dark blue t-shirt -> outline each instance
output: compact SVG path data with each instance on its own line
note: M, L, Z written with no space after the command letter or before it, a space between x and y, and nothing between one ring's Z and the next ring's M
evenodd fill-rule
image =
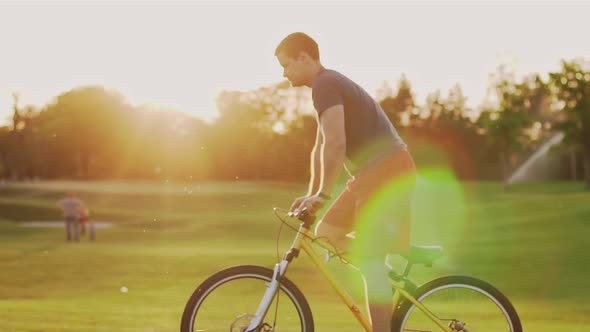
M312 95L314 106L320 116L328 108L339 104L343 105L344 111L346 142L346 156L352 164L354 174L359 174L372 168L389 159L396 153L408 149L406 145L397 132L378 103L360 86L337 71L323 69L315 79L312 85Z

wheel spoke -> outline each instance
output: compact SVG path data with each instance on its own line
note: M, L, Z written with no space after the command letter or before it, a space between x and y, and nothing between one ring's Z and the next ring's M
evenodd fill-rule
M472 332L522 332L519 318L508 300L497 290L491 286L479 280L467 277L447 277L438 279L423 286L417 292L417 300L424 306L427 311L437 318L437 322L433 321L421 310L409 302L398 311L401 317L394 319L394 327L400 331L414 332L435 331L441 331L440 325L447 326L451 331Z
M252 321L272 276L272 271L263 268L247 267L251 269L259 270L265 273L221 273L210 278L199 287L187 305L183 319L183 332L204 332L219 331L242 332ZM278 330L282 332L291 332L312 331L309 326L305 328L306 324L313 324L309 307L298 291L293 289L292 283L283 281L280 288L279 296L274 298L266 315L261 322L263 331ZM276 317L276 325L273 324Z

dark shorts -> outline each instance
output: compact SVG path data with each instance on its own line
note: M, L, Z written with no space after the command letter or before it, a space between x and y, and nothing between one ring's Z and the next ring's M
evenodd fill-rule
M344 189L329 208L323 218L322 222L339 228L347 232L355 231L356 240L351 242L348 249L351 253L363 256L369 256L402 252L410 246L411 197L415 187L416 179L416 170L414 162L408 151L401 151L385 162L360 176L351 178Z

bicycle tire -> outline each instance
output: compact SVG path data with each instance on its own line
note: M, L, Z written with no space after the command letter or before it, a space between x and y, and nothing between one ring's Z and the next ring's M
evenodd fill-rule
M185 307L182 318L180 332L188 332L207 331L200 329L195 329L194 324L199 322L199 313L202 306L211 294L215 294L215 290L230 283L235 284L240 280L244 284L244 278L247 281L262 281L266 285L272 280L273 270L261 266L245 265L227 268L212 275L198 286L189 299ZM302 292L298 289L294 283L285 277L283 277L280 284L279 299L279 306L278 310L281 311L281 306L284 302L285 295L291 302L299 318L301 327L301 332L314 332L314 325L312 313L309 305ZM244 290L242 287L237 295L235 293L235 300L239 301L244 295ZM266 287L258 293L253 295L258 301L262 299ZM254 308L248 307L248 314L255 314L258 302ZM266 319L272 322L273 318L268 316L275 316L269 313ZM270 306L274 308L276 302L274 301ZM223 310L230 310L225 304ZM226 331L231 322L227 322ZM231 306L231 301L225 303Z
M472 291L476 292L494 302L485 305L490 311L494 304L507 321L503 323L509 332L522 332L522 327L520 319L514 307L507 297L496 288L488 283L484 281L471 277L465 276L447 276L435 279L417 288L412 296L432 311L433 304L430 308L428 302L436 303L437 298L433 295L439 292L439 297L444 295L444 291L449 291L467 290L466 293ZM422 322L413 323L412 314L423 316L415 321L421 319L425 320L426 315L416 308L414 304L407 300L402 302L394 313L392 318L391 331L396 332L415 330L421 330L416 326L411 326L411 324L427 324ZM446 315L455 315L446 317L456 319L466 324L462 330L459 325L454 331L472 331L469 327L476 326L483 327L485 319L490 319L480 314L478 318L471 321L461 321L461 317L467 315L472 315L475 319L477 314L467 311L472 311L479 306L477 305L468 306L468 303L462 303L454 308L450 305L444 306L445 309L439 309ZM433 314L439 316L441 313L434 309ZM474 331L485 332L484 328L475 329ZM465 313L459 312L465 309ZM449 314L450 311L458 311ZM482 301L486 299L482 296Z

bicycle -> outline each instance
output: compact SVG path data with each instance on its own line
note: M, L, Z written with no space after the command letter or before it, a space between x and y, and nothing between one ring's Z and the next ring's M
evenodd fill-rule
M311 309L304 295L294 283L285 276L290 264L303 250L326 279L366 331L372 331L369 319L364 315L348 293L340 287L329 273L320 256L314 251L313 244L317 244L346 263L346 258L335 251L327 241L315 237L310 229L315 219L303 211L301 213L288 213L288 217L294 217L301 221L298 228L288 226L297 231L291 247L273 269L260 266L244 265L227 268L212 275L199 285L186 303L181 322L181 332L206 332L215 331L248 332L296 331L314 332L314 322ZM412 331L482 332L489 331L523 332L518 314L506 296L487 282L469 276L447 276L438 278L417 287L408 277L413 266L419 264L431 267L434 261L442 256L442 248L412 246L409 251L401 255L407 261L403 274L398 274L392 268L388 274L394 291L391 332ZM279 303L286 295L288 302ZM286 221L276 214L285 225Z

